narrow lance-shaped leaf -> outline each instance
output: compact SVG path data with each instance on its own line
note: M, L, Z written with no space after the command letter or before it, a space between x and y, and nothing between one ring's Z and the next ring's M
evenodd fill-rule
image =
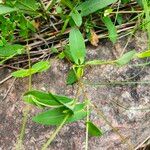
M136 53L136 51L134 50L126 53L121 57L117 60L115 62L119 65L124 65L130 62L130 61L134 56Z
M8 6L0 5L0 15L2 15L13 12L19 10L17 8L13 8Z
M67 115L70 115L67 120L66 123L69 123L77 121L84 118L86 115L86 111L84 109L84 105L82 104L77 104L74 109L74 114L70 113L70 111L67 111L66 107L62 107L56 108L43 112L42 113L37 115L38 116L33 117L33 121L34 121L41 124L46 125L59 125L64 119Z
M147 50L147 51L139 53L137 53L137 57L142 58L150 57L150 50Z
M68 114L69 113L64 113L62 112L66 110L66 108L64 107L58 107L60 108L56 108L49 110L48 110L39 114L32 118L33 121L44 125L57 125L61 124L61 123L63 120Z
M70 116L66 122L67 123L69 123L77 121L82 119L86 117L87 113L85 109L84 110L85 104L81 103L82 104L78 104L75 106L73 111L75 112Z
M26 77L35 73L36 73L35 70L31 69L21 69L17 71L16 71L11 74L13 77L22 78Z
M39 62L33 65L32 68L33 69L37 71L35 72L42 72L46 70L50 67L50 63L47 61L39 61Z
M69 0L61 0L61 2L64 6L65 5L72 10L74 6L73 7L73 3Z
M116 27L115 26L111 20L111 19L107 16L102 19L108 30L108 35L111 41L114 43L116 42L118 36Z
M0 57L8 57L20 54L23 54L25 51L24 52L25 48L25 47L21 45L17 44L12 44L14 45L8 44L7 45L0 47Z
M46 70L50 67L50 63L47 61L41 61L35 64L29 69L21 69L12 73L12 76L20 78L26 77L33 74L40 72L42 72Z
M82 23L82 19L81 15L77 10L73 10L73 13L72 11L71 16L73 20L78 27L80 27Z
M91 122L89 121L90 122L86 122L88 127L88 131L91 136L101 136L102 135L102 131L95 125Z
M77 10L80 10L81 11L81 15L84 16L86 16L97 11L106 7L111 4L116 2L118 0L88 0L80 4L77 8Z
M42 92L42 91L41 91L34 90L30 91L24 94L25 98L25 101L31 103L32 105L33 101L35 105L36 104L43 106L50 107L60 107L64 105L70 105L70 106L72 105L74 100L70 98L60 95L55 95L51 93ZM29 97L27 100L27 96Z
M71 103L67 103L64 101L65 100L60 97L56 96L51 93L49 93L51 97L52 95L53 99L54 99L64 106L68 109L73 113L74 113L73 110L74 107L73 103L69 104ZM67 97L66 96L66 98L67 98Z
M69 41L70 51L73 59L76 64L83 64L84 62L85 57L86 53L86 51L84 39L81 33L78 28L75 27L71 29L69 36Z
M75 83L76 81L77 83L77 79L78 80L76 75L73 69L72 69L68 72L67 81L67 85L71 85Z
M66 58L72 62L74 62L73 58L72 57L71 50L70 52L70 47L67 45L66 44L64 51L63 51L65 55Z
M25 11L31 13L36 13L36 9L37 10L39 6L37 2L35 1L37 0L17 0L15 4L15 8L16 7L20 10Z

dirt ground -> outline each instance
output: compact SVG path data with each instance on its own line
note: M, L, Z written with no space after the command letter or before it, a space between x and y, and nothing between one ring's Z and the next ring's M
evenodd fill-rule
M128 142L135 148L141 143L149 137L150 125L150 86L144 82L150 80L150 66L138 67L132 64L143 63L147 60L134 60L130 65L123 67L111 66L113 65L90 67L86 69L83 81L85 85L88 95L92 102L96 104L97 108L103 112L107 119L111 124L114 127L127 139L123 142L116 132L114 132L110 126L105 122L103 118L97 115L96 111L92 111L90 118L95 124L101 128L103 132L103 136L99 138L93 137L89 139L89 150L129 150ZM0 85L0 150L13 150L21 127L23 114L22 112L26 105L22 102L22 94L28 89L28 78L14 80L13 78L12 78ZM70 67L66 61L62 60L53 60L51 68L46 72L34 75L33 78L33 88L38 90L49 91L59 94L75 97L78 88L77 84L70 86L66 86L65 79L66 81L66 75ZM49 149L54 150L80 150L84 149L85 137L85 126L83 121L69 124L63 127L63 128L52 143ZM24 144L24 150L40 150L43 143L44 143L55 128L54 127L44 126L32 122L31 118L35 113L42 111L32 106L25 133ZM114 47L108 40L101 40L97 48L89 46L88 49L87 59L90 60L97 59L110 60L118 57L126 43L127 39L126 37L119 40ZM127 50L130 50L134 49L138 51L147 50L147 41L146 34L139 31L129 43ZM0 70L0 81L10 74L11 70L5 69ZM110 83L118 82L126 80L133 82L142 82L144 83L119 85ZM11 90L3 100L10 86ZM78 99L82 100L82 94L81 92Z

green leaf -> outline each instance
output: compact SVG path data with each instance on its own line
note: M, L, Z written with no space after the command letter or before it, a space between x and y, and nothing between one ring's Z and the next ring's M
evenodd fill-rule
M25 93L23 98L25 101L26 102L31 103L29 104L34 104L43 106L48 107L60 107L61 105L59 102L54 99L53 98L49 93L47 93L40 91L32 90L34 91L30 91L26 93Z
M36 104L47 107L60 107L66 105L64 106L68 105L69 106L70 104L70 107L73 103L73 99L63 96L59 95L55 95L51 93L41 92L43 91L32 90L34 91L30 91L24 94L24 96L30 96L29 97L29 99L28 99L25 97L25 101L31 103L32 103L33 100L34 104Z
M71 54L70 47L67 45L66 44L64 51L63 51L65 55L66 58L72 62L74 62L74 61Z
M33 65L32 68L33 69L37 72L42 72L46 70L50 67L50 63L47 61L39 61L39 62Z
M80 10L81 11L81 15L84 16L86 16L97 11L106 7L111 4L116 2L118 0L88 0L80 4L77 8L77 10Z
M71 115L66 122L67 123L69 123L77 121L82 119L86 117L87 113L84 109L85 105L86 104L80 103L82 104L77 104L74 109L74 114Z
M76 73L77 78L79 79L83 76L84 72L83 68L82 67L78 67Z
M104 17L107 16L111 15L109 14L113 12L113 9L109 8L108 10L107 8L104 12Z
M74 101L72 99L71 103L69 103L71 102L67 103L63 100L66 100L61 98L61 97L54 95L50 93L49 93L54 99L64 106L68 109L72 111L72 113L74 113L73 110L74 106L72 102ZM68 100L67 96L66 99ZM65 97L64 96L64 98L65 98Z
M63 13L62 12L62 8L59 6L56 7L56 12L59 14Z
M80 13L76 10L74 10L71 14L71 16L73 20L78 27L80 27L82 23L82 18Z
M13 8L8 6L0 5L0 15L4 15L4 14L13 12L19 10L17 8Z
M46 70L50 67L50 65L48 61L41 61L37 63L32 66L31 69L23 69L16 71L12 73L12 76L20 78L26 77L33 74L40 72L42 72Z
M100 129L95 125L91 122L89 122L91 121L87 122L88 130L90 135L93 136L102 136L102 133Z
M57 54L59 51L58 52L57 48L53 47L51 47L50 52L52 52L53 55L53 53Z
M24 46L18 44L14 44L12 45L8 44L2 47L0 47L0 57L8 57L20 54L22 54L26 51L23 50L25 49Z
M102 19L108 30L108 34L111 41L114 43L116 42L118 36L116 27L115 26L111 20L107 15L106 17L105 17Z
M25 95L23 96L23 99L27 103L37 106L37 105L39 106L37 103L33 102L37 100L34 100L35 99L35 97L31 95ZM41 106L41 105L40 106Z
M17 71L16 71L11 74L13 77L22 78L26 77L35 73L36 73L35 70L31 69L21 69Z
M59 59L64 59L65 55L63 51L62 52L58 54Z
M129 3L131 1L129 0L121 0L122 3Z
M150 50L147 50L147 51L139 53L137 53L137 57L142 58L150 57Z
M68 74L67 79L67 85L71 85L77 82L77 77L73 69L71 69Z
M134 50L126 53L121 57L117 60L115 61L118 65L122 65L121 66L126 64L130 62L130 61L134 56L136 53L136 51Z
M61 0L61 2L64 6L65 5L72 10L74 6L73 7L73 2L69 0Z
M117 17L117 21L120 26L123 22L123 18L122 14L118 14Z
M142 0L136 0L138 4L142 7L143 7L143 5Z
M37 115L38 116L33 117L33 121L44 125L57 125L61 124L61 123L67 115L71 115L70 116L67 120L66 123L69 123L74 122L80 120L86 116L86 111L84 109L84 105L82 104L77 104L74 109L74 112L76 113L73 114L68 111L66 111L66 107L62 107L56 108L43 112L42 113Z
M66 108L64 107L61 107L57 108L53 108L55 109L48 110L39 114L32 118L33 121L37 123L39 123L45 125L57 125L61 124L61 123L68 114L69 113L64 113L62 112L66 110Z
M19 9L24 11L28 13L36 13L36 9L37 10L39 6L37 2L35 1L37 0L17 0L15 4L15 8L16 7Z
M86 65L99 65L104 64L105 61L99 60L94 60L90 61L88 61L87 60Z
M84 39L81 33L78 28L75 27L71 29L69 36L69 43L71 54L73 59L76 64L83 64L84 62L85 57L86 53L86 51Z

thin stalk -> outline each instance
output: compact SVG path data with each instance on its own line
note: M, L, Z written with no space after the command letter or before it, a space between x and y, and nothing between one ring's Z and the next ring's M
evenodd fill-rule
M2 84L11 78L12 78L12 75L11 75L7 76L7 77L0 81L0 86Z
M91 86L98 87L104 85L113 85L111 86L118 85L128 85L141 84L150 84L150 81L148 80L146 81L140 81L142 82L138 81L140 82L132 81L114 81L108 82L94 83L89 82L85 81L84 80L84 84L90 85Z
M115 25L118 17L119 9L121 2L120 0L119 0L117 10L115 18L114 25Z
M145 19L146 22L150 20L150 10L149 12L150 8L148 5L148 1L146 0L142 0L143 6L144 7ZM148 37L149 41L148 39L148 48L150 48L150 24L149 22L146 26Z
M47 11L52 8L52 6L58 1L56 0L51 0L46 6L45 8L46 10Z
M29 63L28 61L29 67L29 72L30 70L29 79L29 88L28 86L29 92L31 90L32 86L32 80L31 67L31 60L30 53L30 49L27 45L27 52Z
M89 103L87 99L87 107L86 105L87 111L86 124L86 139L85 146L85 150L88 150L88 141L89 131L88 130L89 126L88 121L89 123Z
M16 148L16 150L20 150L23 148L21 148L23 144L23 139L25 134L25 130L28 118L28 116L30 109L29 105L27 105L24 110L23 115L23 121L20 134L19 137ZM27 44L27 51L28 59L29 69L31 72L31 63L30 52L30 48L28 46L28 42ZM32 86L32 75L30 72L28 86L28 90L31 90Z
M19 139L17 143L16 150L21 150L22 148L22 143L25 132L26 125L28 118L29 107L28 109L27 107L23 114L23 118L21 130L19 137Z
M89 123L90 111L89 113L90 109L90 99L89 101L88 96L86 92L85 91L84 86L82 82L79 82L79 85L82 90L85 100L87 113L86 122L86 133L85 146L85 150L88 150L88 146L89 136L89 129L88 131L89 126L88 121Z
M115 11L117 12L112 12L109 14L127 14L130 13L128 14L135 13L142 13L144 11Z
M62 122L57 128L53 134L51 135L50 136L49 140L44 144L41 150L46 150L47 148L51 143L54 139L58 133L62 128L69 116L70 115L67 115Z
M45 5L43 2L43 0L40 0L41 5L44 11L46 10Z
M150 111L150 107L140 108L132 108L128 107L130 108L124 106L121 104L112 100L111 99L111 103L116 105L120 107L125 110L129 110L130 112L130 110L141 111Z

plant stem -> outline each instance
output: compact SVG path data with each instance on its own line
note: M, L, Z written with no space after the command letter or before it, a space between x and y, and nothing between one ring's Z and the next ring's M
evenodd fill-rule
M41 5L44 11L46 10L45 5L43 2L43 0L40 0Z
M31 90L32 86L32 80L31 67L31 60L30 53L30 49L27 45L27 49L28 61L30 74L29 75L29 85L28 90Z
M150 19L150 10L149 12L150 8L148 4L148 1L146 0L142 0L143 6L144 7L145 19L146 22L149 22ZM148 23L146 26L148 37L148 48L150 48L150 23Z
M87 85L89 85L95 87L99 87L105 85L113 85L111 86L120 85L130 85L141 84L142 85L143 84L148 85L146 84L150 84L150 80L144 81L138 81L140 82L134 81L115 81L107 82L93 83L85 80L83 83Z
M89 133L89 129L88 131L89 125L88 123L89 121L90 112L89 114L90 106L89 107L90 101L90 99L89 101L88 96L84 88L84 85L80 80L79 85L83 92L84 96L84 98L87 100L85 100L87 112L86 123L86 135L85 146L85 150L88 150L88 145L89 137L88 139Z
M56 0L51 0L47 5L45 8L47 12L49 9L51 9L51 7L58 1Z
M127 14L130 13L128 14L135 13L142 13L144 11L117 11L115 12L111 12L111 14L117 14L121 13L123 14Z
M26 124L27 124L28 116L30 109L29 105L27 105L24 110L23 115L23 121L20 134L19 137L16 147L16 150L21 150L22 143L25 132ZM28 58L29 70L31 70L31 65L30 52L30 48L28 46L28 42L27 44L27 52ZM32 86L32 75L30 72L28 86L28 90L31 90Z
M26 108L26 109L23 114L23 121L20 134L19 137L18 144L17 142L16 150L21 150L22 149L21 146L22 148L22 143L25 132L26 125L28 117L29 108Z
M89 131L88 133L89 123L88 125L89 119L89 103L87 99L87 112L86 125L86 139L85 146L85 150L88 150L88 137Z
M70 115L67 115L62 122L57 128L53 134L51 135L50 136L49 140L44 144L41 150L46 150L47 148L51 143L61 129L65 123L69 116Z

